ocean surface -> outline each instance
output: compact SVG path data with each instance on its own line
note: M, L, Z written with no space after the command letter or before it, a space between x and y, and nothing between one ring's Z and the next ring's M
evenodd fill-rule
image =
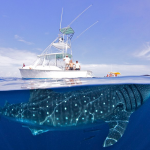
M31 131L27 127L23 127L24 123L17 122L10 119L2 115L1 114L0 121L0 150L63 150L150 150L150 98L148 98L146 102L135 111L131 114L128 125L123 135L118 142L111 146L104 148L103 145L104 141L108 134L109 128L107 123L97 123L96 125L90 126L87 128L85 124L81 129L65 130L56 130L50 131L37 135L32 135ZM51 89L59 93L63 93L71 91L79 91L83 89L94 87L99 87L115 85L150 85L150 77L146 76L127 76L129 77L96 78L64 79L60 80L54 79L53 80L47 79L29 79L29 80L18 78L0 78L0 108L4 107L7 103L12 104L28 103L30 98L30 92L34 90L40 89L42 90Z

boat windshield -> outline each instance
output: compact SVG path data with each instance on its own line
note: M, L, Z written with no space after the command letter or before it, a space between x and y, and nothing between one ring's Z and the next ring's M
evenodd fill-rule
M38 59L36 61L33 66L34 66L35 69L36 67L40 66L44 67L49 66L56 66L62 69L66 68L65 67L65 64L63 60L67 54L70 59L72 56L71 54L57 53L52 53L54 54L50 54L38 55Z

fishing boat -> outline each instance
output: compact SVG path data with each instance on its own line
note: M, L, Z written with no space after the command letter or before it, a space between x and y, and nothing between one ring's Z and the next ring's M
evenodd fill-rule
M93 71L85 70L81 70L79 69L75 70L75 68L71 70L70 71L68 66L67 68L64 59L65 61L66 56L72 60L73 60L72 49L71 44L71 40L74 34L74 31L70 26L73 22L87 10L93 5L91 5L87 8L74 19L67 27L61 28L62 19L63 9L62 10L60 25L59 34L57 38L43 51L41 55L38 55L36 61L32 64L34 65L26 66L23 63L23 67L19 68L22 78L66 78L70 78L89 77L93 77L92 72ZM77 38L98 22L99 21L97 21L81 33Z
M62 13L61 15L61 19L59 33L58 37L43 51L41 55L38 55L36 60L33 65L27 66L26 67L24 63L23 66L24 67L19 68L22 78L70 78L89 77L93 77L92 75L92 71L86 70L82 70L78 69L78 70L73 69L71 70L67 69L64 59L66 56L70 58L70 60L73 60L72 49L71 44L71 40L74 34L74 31L70 26L75 20L89 8L93 5L91 5L87 8L70 23L67 27L61 28L62 17ZM97 23L98 21L92 25L83 32L80 34L82 34L86 31L91 27ZM63 9L62 12L63 14Z
M92 77L92 72L87 70L67 70L66 67L64 60L64 59L67 55L71 60L73 58L72 54L71 43L71 38L73 37L74 31L71 27L66 27L61 29L60 28L60 33L58 37L44 50L42 54L37 56L37 60L35 61L33 65L27 66L24 65L22 68L19 68L22 78L68 78L87 77Z

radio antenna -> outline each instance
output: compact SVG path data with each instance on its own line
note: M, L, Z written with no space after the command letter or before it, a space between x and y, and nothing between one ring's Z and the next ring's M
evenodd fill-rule
M77 38L72 41L75 41L77 39L84 33L93 26L99 22L100 21L96 21L96 22L83 31L81 34L76 37Z
M60 24L60 28L61 30L62 19L63 11L63 7L62 9L61 17Z
M81 13L67 26L69 26L78 18L87 10L93 5L91 5L88 7Z

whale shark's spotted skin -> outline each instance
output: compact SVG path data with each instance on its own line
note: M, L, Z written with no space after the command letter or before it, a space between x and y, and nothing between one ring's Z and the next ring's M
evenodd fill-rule
M132 113L148 99L150 94L150 85L123 84L125 85L104 85L89 87L81 87L80 90L78 88L65 92L60 92L56 90L46 89L30 90L30 98L28 103L12 104L7 103L0 111L1 115L5 116L20 122L28 126L31 131L33 135L35 135L51 130L71 129L71 127L77 127L89 125L101 120L105 121L109 126L109 133L104 142L104 147L112 145L118 141L122 136L124 132L129 121L129 118Z

